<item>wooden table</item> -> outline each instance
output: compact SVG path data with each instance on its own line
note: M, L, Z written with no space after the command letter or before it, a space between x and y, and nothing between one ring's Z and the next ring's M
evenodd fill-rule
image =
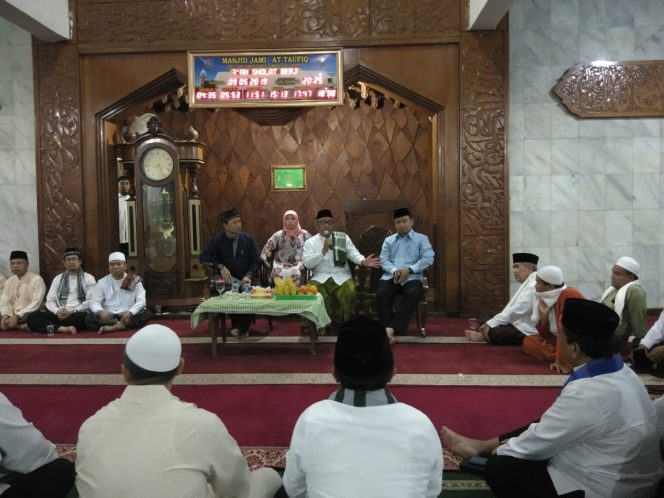
M331 323L330 318L325 308L323 297L318 293L314 299L307 300L293 299L278 300L274 299L252 299L243 293L226 292L221 296L209 298L199 305L191 315L191 327L196 328L203 320L208 319L212 346L212 357L217 356L217 329L216 325L217 315L234 314L253 314L273 316L300 315L313 323L313 327L309 327L310 345L310 354L316 354L316 342L318 335L318 331ZM225 321L223 315L220 329L223 343L227 340Z

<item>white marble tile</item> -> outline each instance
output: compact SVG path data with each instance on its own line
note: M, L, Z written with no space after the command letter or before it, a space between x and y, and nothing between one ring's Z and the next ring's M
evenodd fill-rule
M606 120L600 119L579 119L579 137L585 138L600 137L606 137Z
M519 103L511 103L509 111L508 138L510 143L515 140L522 140L524 137L523 133L524 129L524 117L523 104Z
M509 20L510 36L511 38L512 31L524 29L525 25L525 16L524 1L520 0L513 0L509 8Z
M549 211L551 208L551 177L547 175L529 175L524 177L522 199L522 205L523 211Z
M16 185L0 185L0 219L7 220L13 220L16 216ZM6 232L0 232L3 233L3 237L6 236Z
M601 138L580 138L578 142L579 172L583 174L601 174L605 173L607 158L607 139L603 137Z
M32 68L32 48L31 43L27 45L16 45L12 47L9 58L9 69L12 73L14 79L32 79L33 75Z
M551 18L551 11L550 0L529 0L522 5L524 12L524 26L532 29L537 28L549 28L551 24L550 22Z
M631 122L632 122L633 136L638 137L659 137L662 129L660 125L661 122L661 118L642 118L640 119L632 119Z
M579 170L579 155L578 150L579 148L578 139L572 138L562 138L551 140L551 170L552 174L576 174Z
M569 64L570 62L579 60L580 53L579 42L579 34L577 29L552 29L550 36L550 51L549 64L556 65Z
M578 252L578 279L586 281L594 281L603 282L607 277L605 265L606 251L604 247L579 247Z
M19 116L15 116L14 121L15 125L14 136L14 147L19 150L31 149L35 149L35 130L34 115L23 115Z
M524 180L524 176L510 176L509 181L509 200L510 212L514 213L518 212L523 211L523 200Z
M664 308L664 281L659 281L659 295L657 300L653 297L649 297L648 302L648 308Z
M631 255L640 265L641 269L638 276L640 280L648 281L659 280L659 248L653 245L643 246L634 244Z
M606 205L612 209L632 209L633 205L633 176L630 174L626 174L622 175L606 175Z
M543 139L539 140L524 140L524 163L528 173L530 174L543 175L550 174L551 168L551 141Z
M524 45L523 50L523 63L527 65L546 65L550 63L551 59L551 50L550 29L524 29L523 41Z
M15 101L12 90L13 82L10 80L0 80L0 108L3 116L9 116L14 115L15 111Z
M15 80L10 83L12 83L12 92L11 94L13 98L14 108L14 115L34 115L34 98L32 80ZM3 112L4 110L4 104L3 106Z
M14 116L7 116L0 114L0 149L8 150L12 150L15 148L14 141Z
M578 244L578 220L577 211L553 211L551 214L551 234L550 238L552 247L576 247Z
M607 26L618 27L634 27L634 10L633 5L639 1L610 0L606 0L606 14Z
M576 175L553 175L551 178L551 210L555 212L560 211L568 212L573 209L576 210L578 207L578 179ZM571 219L569 222L572 223Z
M645 292L647 297L647 308L660 307L652 304L653 303L658 303L660 299L660 284L658 280L640 280L640 284Z
M16 214L20 217L37 217L37 208L36 185L16 185Z
M633 169L635 173L642 172L660 172L660 139L656 137L635 137L633 143L633 155L634 167Z
M599 28L607 26L606 4L605 0L581 0L579 3L579 26L590 28Z
M641 0L633 2L633 6L634 22L635 26L656 26L661 25L662 20L664 17L664 2L661 0Z
M0 185L12 185L16 183L16 178L15 153L13 150L0 150Z
M658 173L645 173L643 174L635 174L633 177L633 189L634 193L633 206L634 209L655 209L660 207L660 199L659 195L660 191L660 181L661 175Z
M608 210L606 213L606 240L607 246L631 246L632 244L633 223L632 216L633 212L630 210Z
M582 30L579 34L579 59L584 62L590 62L596 60L606 60L606 31L603 29L598 29L589 27Z
M634 169L634 160L633 156L634 142L634 138L607 138L606 143L606 155L605 170L607 174L626 173L631 173Z
M633 242L635 246L654 246L658 245L660 236L658 230L660 223L660 219L662 215L662 211L658 209L633 210Z
M578 29L579 21L579 0L551 0L551 27L555 29Z
M583 210L590 209L606 209L606 179L604 175L590 175L580 174L578 178L578 189L579 209Z
M16 234L17 240L17 247L20 247L27 251L32 262L31 265L34 271L34 266L38 261L38 231L37 218L32 216L17 218L16 224L18 233Z
M524 118L524 139L547 139L551 137L550 120L551 108L552 104L534 104L528 103L523 106Z
M598 301L602 295L604 290L604 286L601 282L595 281L590 282L588 281L579 281L576 287L586 299Z
M523 243L523 220L522 213L520 212L511 211L509 223L510 223L510 247L521 246Z
M553 105L550 110L551 130L551 138L578 138L579 134L579 120L573 115L565 110L565 108L561 105Z
M546 65L534 65L530 64L524 73L525 81L523 85L523 99L524 103L544 104L553 104L550 94L551 89L555 84L557 75L552 74L550 66ZM549 111L547 111L547 119ZM528 116L524 115L524 119Z
M565 282L569 282L576 281L578 277L578 271L577 267L578 263L578 247L551 247L551 260L559 262L557 265L562 269Z
M635 39L634 44L635 59L657 59L661 57L664 52L664 26L659 25L655 26L635 27L634 34Z
M550 248L550 212L546 211L529 211L522 213L523 221L523 241L525 247ZM542 258L542 251L537 252L533 248L533 252Z
M553 264L550 257L551 249L550 247L546 247L535 245L526 245L518 252L529 252L535 254L539 257L538 267L540 268L544 266ZM516 250L511 252L517 252Z
M507 157L509 172L509 176L516 176L524 174L526 170L524 160L524 144L522 140L510 140L507 151Z
M659 263L659 279L664 285L664 246L660 245L659 247L658 245Z
M604 246L606 241L606 212L602 210L580 210L577 217L578 235L579 247L590 247L597 250Z
M633 120L628 118L622 119L614 119L606 120L606 136L609 137L630 138L634 136L633 124Z
M524 31L523 29L515 29L511 24L511 13L510 16L510 31L509 35L510 39L509 42L510 58L509 62L510 66L510 81L516 67L522 67L526 66L525 58ZM511 80L510 83L512 85Z
M34 149L27 149L25 150L19 150L15 151L15 158L16 180L16 184L29 184L36 185L36 157Z

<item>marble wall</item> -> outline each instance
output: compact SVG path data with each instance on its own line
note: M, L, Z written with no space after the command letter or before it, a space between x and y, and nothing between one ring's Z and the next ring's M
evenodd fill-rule
M6 276L10 275L8 260L10 250L21 249L27 251L31 262L30 269L38 274L39 268L37 207L33 85L32 43L30 34L0 17L0 235L0 272Z
M512 251L534 252L540 255L540 265L555 264L562 268L568 284L577 287L587 298L598 299L609 282L610 268L618 257L629 254L639 261L642 269L640 279L648 294L648 307L653 308L664 306L664 143L663 119L580 119L568 113L551 90L567 68L577 63L595 60L643 60L664 58L664 0L513 0L510 10L510 92L508 150L510 174L510 243Z

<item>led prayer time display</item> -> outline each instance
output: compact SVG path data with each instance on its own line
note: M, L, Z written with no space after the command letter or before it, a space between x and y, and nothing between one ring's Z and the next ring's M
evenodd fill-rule
M343 89L341 66L341 49L329 50L298 52L281 52L267 51L238 54L223 52L209 52L189 53L189 90L190 104L194 107L234 107L249 106L253 107L282 106L341 105L343 98Z

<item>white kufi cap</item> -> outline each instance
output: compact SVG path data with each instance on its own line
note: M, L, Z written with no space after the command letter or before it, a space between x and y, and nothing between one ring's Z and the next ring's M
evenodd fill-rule
M150 324L139 330L131 336L126 345L125 352L128 358L136 365L146 370L153 372L168 372L173 370L179 365L181 357L181 343L179 338L173 330L163 325L157 324Z
M630 272L638 277L640 270L640 264L636 260L632 258L627 256L622 256L624 257L619 258L615 265L619 266Z
M117 261L126 261L126 258L123 252L114 252L109 255L108 262Z
M560 285L564 283L564 279L562 270L556 266L545 266L537 270L537 276L543 281L550 284L555 285Z

